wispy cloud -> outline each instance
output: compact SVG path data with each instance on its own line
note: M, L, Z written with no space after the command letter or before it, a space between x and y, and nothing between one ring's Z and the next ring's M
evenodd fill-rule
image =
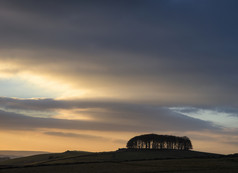
M119 143L123 143L125 145L127 142L127 140L117 139L110 138L106 137L91 135L86 134L72 133L57 132L53 131L47 131L49 132L44 132L44 134L52 136L55 136L67 138L81 138L85 140L86 138L86 140L101 141L109 141Z
M186 116L172 111L167 108L163 107L135 104L115 102L99 101L90 100L86 101L80 100L64 100L42 99L37 100L31 99L24 99L2 98L1 103L5 110L7 109L14 112L9 112L1 111L1 117L5 122L6 127L21 127L40 128L66 128L90 130L134 131L157 131L169 128L169 129L182 131L191 130L216 129L217 127L211 122L204 121ZM16 109L46 111L54 110L57 115L57 110L66 109L79 109L78 116L82 113L92 118L89 120L68 120L53 118L45 116L44 118L26 116L21 114L14 113L15 108ZM16 119L20 122L16 124Z

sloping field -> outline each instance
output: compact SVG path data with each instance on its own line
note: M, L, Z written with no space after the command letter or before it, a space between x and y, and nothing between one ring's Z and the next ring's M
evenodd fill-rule
M61 164L78 163L99 162L117 162L128 161L145 160L166 159L184 158L188 158L215 157L219 157L222 155L192 151L188 151L168 150L161 150L163 151L157 150L152 151L148 150L143 150L145 151L134 151L114 152L109 152L95 153L84 155L74 157L70 157L61 159L50 160L44 163L45 164Z
M13 159L8 160L0 162L0 168L4 167L15 166L19 167L20 166L24 166L37 165L44 164L45 162L58 160L62 160L70 158L79 157L85 155L91 154L90 152L72 151L68 152L51 154L43 154L31 156L19 158Z
M173 159L196 158L215 158L222 157L222 155L193 151L166 150L142 150L138 151L130 151L114 152L110 152L92 153L88 152L68 151L63 153L51 154L44 154L26 157L8 160L0 162L0 168L9 168L34 167L56 165L82 164L97 163L113 163L133 161L157 160L166 159Z
M42 166L28 167L5 169L0 169L0 173L61 173L113 173L153 173L157 172L176 173L182 172L191 173L237 173L238 167L238 157L231 158L227 158L201 158L179 159L152 160L142 161L136 161L114 162L82 163L63 165L54 165Z

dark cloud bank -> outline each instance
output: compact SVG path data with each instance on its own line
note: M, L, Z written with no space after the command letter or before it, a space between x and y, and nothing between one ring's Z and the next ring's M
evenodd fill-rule
M1 24L0 31L2 54L1 61L8 59L15 60L29 70L60 76L64 77L66 83L68 79L75 81L78 86L82 86L82 76L87 79L83 87L98 89L105 88L108 92L123 93L137 97L143 101L147 100L170 104L200 105L237 106L237 89L238 85L237 54L238 26L237 22L238 16L237 10L238 4L236 0L223 1L219 0L194 0L188 1L162 0L136 1L132 0L126 1L78 1L46 0L36 1L24 0L20 1L14 0L0 0L0 20ZM167 99L163 97L160 95L166 95Z

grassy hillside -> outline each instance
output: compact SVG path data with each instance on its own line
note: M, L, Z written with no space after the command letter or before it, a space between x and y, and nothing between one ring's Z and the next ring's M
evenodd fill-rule
M118 162L91 163L72 164L66 165L53 165L33 167L18 168L6 169L0 169L1 173L51 173L94 173L150 173L160 172L173 173L183 172L190 173L237 173L238 167L238 157L234 158L211 158L177 159L160 160L140 161Z
M8 160L0 162L0 167L11 167L15 166L19 167L24 166L37 166L41 165L64 164L82 163L103 162L114 162L129 161L142 160L165 159L186 158L190 158L213 157L219 157L222 155L201 152L193 151L168 150L144 150L140 151L133 151L111 152L91 153L87 152L69 151L63 153L51 154L44 154L26 157Z
M76 157L81 157L79 156L91 154L90 152L84 152L74 151L70 151L70 152L47 154L43 154L31 156L19 158L2 161L0 163L0 168L4 167L15 166L20 167L18 166L23 166L40 165L51 161L62 160L66 159L65 160Z
M122 172L124 173L157 172L212 172L216 173L223 172L237 172L238 168L238 159L237 155L226 157L223 155L200 152L192 151L164 150L151 151L146 150L142 151L133 151L111 152L92 153L88 152L68 151L68 152L53 154L44 154L3 161L0 162L0 173L36 173L40 172L49 173L55 173L53 172L61 173L96 172L102 173L113 172L117 173Z

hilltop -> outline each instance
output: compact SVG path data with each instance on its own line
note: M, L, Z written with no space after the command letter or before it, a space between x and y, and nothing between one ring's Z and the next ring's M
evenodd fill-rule
M121 150L123 151L117 150L119 151L107 152L100 152L96 153L79 151L67 151L63 153L47 154L43 154L26 157L18 158L0 162L0 167L9 166L13 167L15 166L19 167L24 166L22 167L29 166L40 166L44 165L65 164L85 163L98 162L112 162L133 161L144 160L173 159L196 158L217 158L225 156L224 155L193 151L169 150Z
M0 173L39 173L37 172L51 173L57 172L58 173L77 173L80 169L80 172L95 172L106 173L113 172L117 173L121 172L125 173L156 172L160 171L173 172L182 171L191 172L212 172L216 173L223 172L236 172L238 168L238 154L229 155L225 155L193 151L171 150L123 150L119 151L94 153L90 152L74 151L67 151L63 153L43 154L19 158L4 161L0 161Z

